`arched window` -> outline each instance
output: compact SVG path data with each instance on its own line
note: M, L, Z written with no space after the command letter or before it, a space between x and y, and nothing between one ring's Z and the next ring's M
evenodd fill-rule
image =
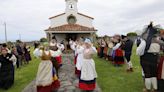
M67 19L68 23L69 24L75 24L76 22L76 17L72 15L70 15L70 17L69 15Z

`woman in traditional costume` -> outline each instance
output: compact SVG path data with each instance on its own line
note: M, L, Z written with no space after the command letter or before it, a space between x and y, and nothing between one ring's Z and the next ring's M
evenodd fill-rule
M71 46L74 51L75 51L75 56L76 54L75 59L75 73L77 76L78 78L80 75L80 71L77 67L81 65L82 61L81 61L83 57L82 54L84 49L82 40L78 41L77 40L76 44L72 44L72 46Z
M26 45L26 44L25 42L23 47L24 51L24 54L25 60L28 65L29 61L31 61L30 48L30 47Z
M158 92L164 92L164 39L163 41L164 36L163 39L161 35L160 46L161 44L161 51L159 59L160 60L158 64ZM163 33L163 35L164 35L164 34Z
M114 45L112 41L109 41L108 44L108 52L107 50L108 59L109 61L113 61L112 55L112 51L113 45Z
M160 57L160 61L158 65L158 92L164 92L164 55L161 55ZM164 52L163 51L163 53L164 53Z
M106 45L105 41L102 39L101 38L100 47L100 58L103 58L104 56L104 52L103 52Z
M14 55L8 53L8 50L6 48L2 48L2 53L1 51L2 55L0 55L0 88L5 89L9 89L14 83L14 64L15 64L17 59L16 58Z
M83 57L81 59L82 62L81 63L78 67L77 65L77 69L81 71L81 73L79 79L79 87L80 89L85 91L90 92L94 90L96 86L96 81L97 75L95 67L95 63L93 59L92 60L94 53L95 55L97 51L95 47L92 46L90 39L86 39L85 42L84 48L82 52L83 52L82 55Z
M108 46L107 44L104 48L103 52L104 56L105 59L108 60Z
M59 82L55 71L55 67L54 69L53 66L51 59L53 57L55 57L59 55L60 52L61 54L61 50L58 49L57 51L53 51L46 48L48 47L42 47L40 48L36 48L33 53L34 53L35 56L41 58L41 61L38 68L38 71L36 79L37 92L51 92L55 90L56 91L60 86L60 82Z
M124 56L123 51L121 45L122 47L122 44L119 39L116 44L113 48L114 54L115 54L114 57L114 65L117 67L122 65L123 63L124 65Z

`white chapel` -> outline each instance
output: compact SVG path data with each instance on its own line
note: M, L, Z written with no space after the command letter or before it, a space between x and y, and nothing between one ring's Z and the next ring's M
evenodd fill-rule
M78 0L65 0L66 4L66 8L64 13L60 14L54 16L49 18L51 23L49 28L45 30L47 37L47 38L50 42L51 39L55 39L59 42L64 41L68 41L70 38L74 40L80 37L87 38L91 38L92 40L92 36L91 35L97 31L92 24L92 23L94 19L94 18L78 12L78 10L77 6Z

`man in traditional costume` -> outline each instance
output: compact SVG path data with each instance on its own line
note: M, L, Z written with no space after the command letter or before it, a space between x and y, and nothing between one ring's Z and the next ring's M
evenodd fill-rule
M137 54L140 55L140 62L143 69L143 70L145 77L145 84L146 88L145 92L151 92L152 88L154 92L157 92L157 65L158 57L160 50L160 46L155 35L157 32L157 31L152 25L152 23L150 23L150 24L146 30L142 35L142 39L140 44L137 49Z
M51 59L53 57L59 56L60 53L61 55L61 51L59 48L57 51L53 51L48 49L48 43L46 43L45 42L44 47L38 48L35 49L33 53L35 56L41 58L41 61L38 68L38 71L36 79L37 92L51 92L55 90L56 91L60 86L60 82L59 82L55 71L56 71L54 67L53 69L53 65Z
M8 90L6 89L9 89L14 83L14 63L16 63L16 59L17 60L15 56L13 54L9 54L7 49L6 48L2 48L1 53L3 54L1 55L0 56L0 88Z
M124 51L124 56L127 62L128 67L127 68L127 72L133 72L133 66L131 60L132 51L133 45L133 41L127 38L127 36L122 35L121 38L122 36L122 40L124 43L123 49Z

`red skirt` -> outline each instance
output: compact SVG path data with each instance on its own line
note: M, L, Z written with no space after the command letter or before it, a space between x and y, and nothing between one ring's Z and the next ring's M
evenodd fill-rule
M55 80L52 84L48 86L43 86L45 87L41 86L37 86L37 92L52 92L53 90L57 90L60 86L60 82L57 80Z
M124 60L123 51L120 49L118 49L115 51L114 64L120 64L118 65L124 64Z
M88 81L83 80L79 79L79 88L82 90L87 90L85 91L94 90L96 87L96 79Z
M97 55L100 56L100 54L101 48L99 46L97 49Z
M74 59L74 63L76 66L77 60L77 56L79 55L76 55Z
M57 61L59 65L62 64L62 57L60 56L54 58L57 60Z
M79 70L75 67L75 75L78 77L80 77L81 71Z
M163 69L164 69L163 65L164 63L164 56L161 56L160 59L160 61L158 65L158 79L163 79L161 78L162 76L162 71L164 71Z

